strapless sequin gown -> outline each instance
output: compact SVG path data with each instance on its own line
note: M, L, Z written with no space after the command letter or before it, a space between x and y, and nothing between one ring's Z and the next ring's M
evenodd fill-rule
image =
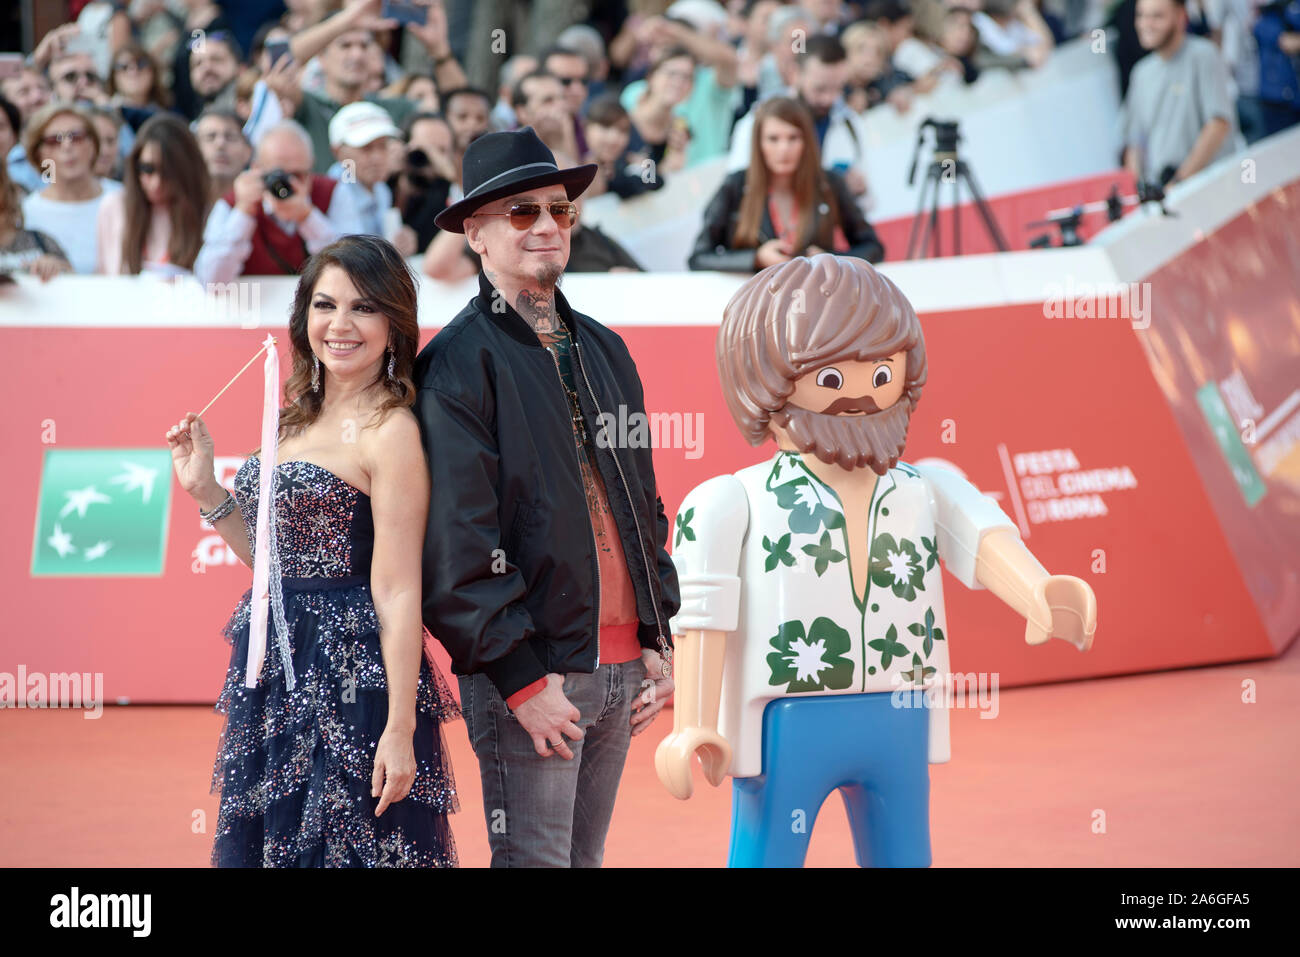
M447 816L458 808L440 723L460 716L454 697L427 652L421 655L414 740L417 773L409 795L374 817L378 800L370 795L374 753L387 720L387 682L369 579L374 533L370 498L323 467L302 460L279 464L276 477L277 539L281 565L285 616L292 649L295 688L288 691L274 627L268 620L266 655L256 688L244 687L249 634L251 588L244 594L222 632L233 646L230 666L216 709L227 716L213 771L212 790L221 796L212 860L217 866L310 867L456 866L456 852ZM252 549L259 496L257 457L252 457L239 470L233 483Z

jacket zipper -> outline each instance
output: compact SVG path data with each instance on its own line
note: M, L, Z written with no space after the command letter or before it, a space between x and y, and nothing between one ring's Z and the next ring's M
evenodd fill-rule
M595 569L595 580L596 586L593 598L593 626L596 643L596 665L598 669L600 662L599 613L601 592L598 543L596 539L594 527L591 523L590 515L588 515L588 524L591 529L591 538L593 546L593 557ZM566 410L569 404L561 370L555 353L548 349L546 350L553 360L561 386ZM573 450L578 468L579 481L582 485L582 475L581 460L575 443ZM584 487L584 500L586 491ZM576 349L576 338L574 344Z
M649 562L637 514L637 508L631 497L630 488L616 453L616 447L611 445L610 452L614 461L632 513L648 585L648 595L654 611L658 633L657 640L660 655L663 661L663 672L665 677L670 677L672 672L672 650L667 643L656 597L656 591L650 571ZM596 409L598 418L602 418L604 414L600 407L586 372L585 363L581 358L580 348L575 336L574 341L574 349L584 381L593 405Z

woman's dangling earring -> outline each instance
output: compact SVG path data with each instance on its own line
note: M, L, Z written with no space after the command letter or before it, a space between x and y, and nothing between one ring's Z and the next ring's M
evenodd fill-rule
M390 344L389 350L390 356L387 368L387 375L390 380L394 380L395 358L395 352Z
M313 363L312 386L313 392L320 392L319 384L320 374L319 376L320 367L319 358L313 353Z

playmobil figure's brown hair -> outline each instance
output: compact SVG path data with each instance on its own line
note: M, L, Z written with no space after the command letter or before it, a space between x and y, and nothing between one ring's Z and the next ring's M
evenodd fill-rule
M881 475L896 463L905 442L908 420L920 397L926 377L926 355L920 324L913 308L901 291L863 259L820 254L767 267L745 283L727 303L717 340L716 353L722 389L731 414L745 438L756 447L768 438L770 422L785 429L799 449L846 468L871 467ZM868 361L907 350L904 392L893 407L865 416L828 415L786 404L798 377L840 360Z

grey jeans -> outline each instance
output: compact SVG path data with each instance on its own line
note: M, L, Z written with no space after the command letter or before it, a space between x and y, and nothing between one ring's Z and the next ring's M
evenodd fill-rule
M629 744L631 707L645 676L645 666L639 658L631 662L600 665L593 674L571 673L564 676L563 693L582 714L577 723L585 735L580 741L567 740L574 759L538 756L532 740L490 680L483 673L459 677L462 707L469 738L480 765L485 815L494 867L599 867Z

